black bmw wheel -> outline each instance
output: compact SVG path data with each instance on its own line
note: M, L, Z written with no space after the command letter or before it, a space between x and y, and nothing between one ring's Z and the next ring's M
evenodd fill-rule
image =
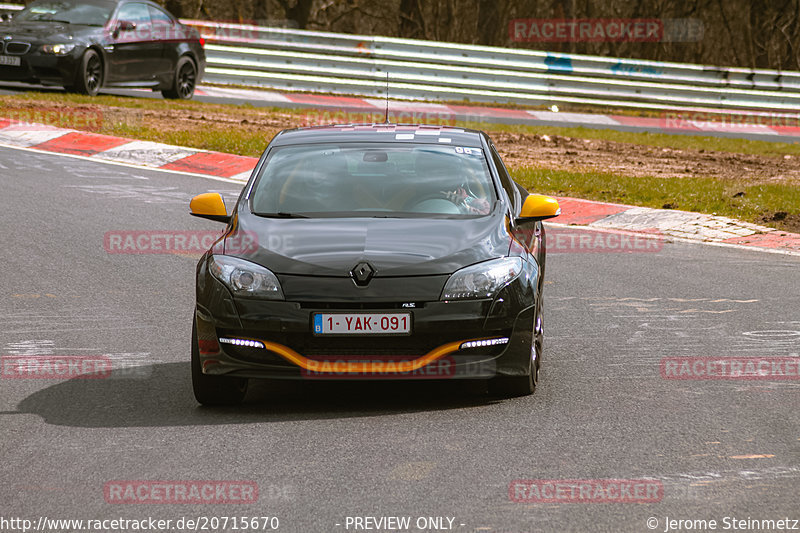
M83 54L76 75L74 85L66 89L73 90L79 93L93 96L97 95L103 83L103 66L101 58L96 51L89 49Z
M162 91L162 95L166 98L171 99L191 99L194 93L197 79L197 71L194 63L188 56L180 58L176 67L172 87Z
M196 400L203 405L215 406L226 405L235 405L241 403L247 391L248 385L248 379L203 374L199 357L199 351L196 325L193 325L192 336L191 361L191 369L193 389Z

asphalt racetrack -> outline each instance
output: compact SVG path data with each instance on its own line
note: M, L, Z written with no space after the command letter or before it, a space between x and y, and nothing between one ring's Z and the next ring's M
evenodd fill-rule
M356 531L357 517L411 517L409 531L453 530L466 532L665 531L667 519L731 520L800 519L797 502L800 471L800 379L673 379L663 373L665 357L796 358L800 355L800 258L686 243L669 243L657 251L625 253L550 253L547 266L545 351L540 386L533 396L508 400L490 399L478 385L455 382L262 383L252 388L241 408L201 409L191 394L189 363L196 253L116 253L108 235L129 231L181 232L221 231L221 225L188 216L188 201L195 193L221 191L231 207L240 187L234 183L0 147L2 255L0 354L4 356L103 356L112 359L113 370L107 379L0 379L0 499L3 519L57 519L278 517L280 532ZM119 504L109 493L109 483L128 484L144 480L223 480L256 484L258 500L251 503ZM584 480L596 487L610 480L646 480L660 487L657 498L647 501L577 501L549 491L552 501L532 501L532 488L552 487L546 480Z

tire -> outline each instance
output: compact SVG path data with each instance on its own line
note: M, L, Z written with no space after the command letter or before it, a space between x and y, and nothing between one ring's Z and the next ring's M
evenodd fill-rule
M542 299L540 294L539 303L534 324L533 340L531 348L532 352L532 356L529 362L529 369L527 375L521 376L499 376L488 381L488 390L491 395L507 398L525 396L533 394L538 384L540 366L543 344L542 313L541 303ZM534 352L536 356L534 361L533 356Z
M188 100L192 98L194 93L197 79L197 70L194 62L188 56L183 56L178 60L173 77L172 84L170 88L161 91L164 98L171 99L175 99Z
M87 49L84 53L79 64L75 77L74 84L65 88L69 91L91 96L96 96L103 84L103 64L101 59L97 52L91 49Z
M488 383L488 390L491 395L506 398L526 396L533 394L538 383L539 365L531 362L529 368L528 374L524 376L503 376L492 378Z
M202 371L200 361L196 325L193 323L192 336L191 363L192 386L195 398L201 404L211 406L236 405L242 402L246 394L248 386L248 378L235 378L224 376L205 375Z
M537 316L534 326L534 341L537 358L536 357L537 365L540 367L544 351L543 348L544 335L543 330L543 297L540 293Z

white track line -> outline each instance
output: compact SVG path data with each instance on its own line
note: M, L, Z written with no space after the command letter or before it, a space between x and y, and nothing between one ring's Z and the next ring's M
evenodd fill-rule
M92 156L86 156L74 154L67 154L11 145L0 143L0 147L20 150L49 155L74 158L98 163L115 165L142 170L149 170L167 173L197 177L244 185L247 180L243 180L190 172L178 170L164 169L157 167L151 167L143 165L137 165L129 163L96 158Z

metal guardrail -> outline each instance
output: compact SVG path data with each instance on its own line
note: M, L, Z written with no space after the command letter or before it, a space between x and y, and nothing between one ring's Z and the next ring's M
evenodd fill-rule
M193 20L181 21L198 28L206 41L207 67L204 81L282 90L320 92L383 98L386 93L386 72L390 75L390 95L395 98L534 104L574 104L655 109L681 109L707 107L731 110L764 109L783 113L800 111L800 72L717 67L630 59L552 53L539 51L289 29ZM0 3L0 9L21 7Z
M800 72L711 67L698 65L551 53L538 51L309 31L189 20L183 22L197 27L205 38L208 61L206 81L277 89L348 94L376 97L385 97L386 72L390 72L390 94L398 98L539 104L576 104L665 109L708 107L730 109L765 109L784 112L800 111Z

